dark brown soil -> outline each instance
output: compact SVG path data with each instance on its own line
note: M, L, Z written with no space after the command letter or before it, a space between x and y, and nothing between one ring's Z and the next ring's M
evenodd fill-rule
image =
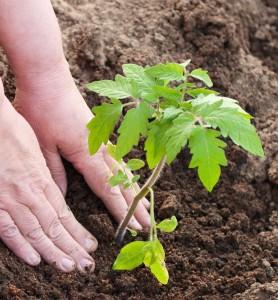
M131 272L114 272L110 268L121 246L112 244L116 225L100 201L88 188L80 175L68 165L69 190L67 197L68 203L80 222L86 226L99 240L99 248L93 256L96 261L95 274L85 275L77 273L61 274L51 266L42 263L38 268L29 267L13 255L4 245L0 243L0 299L131 299L143 299L270 300L278 299L278 82L278 6L276 0L151 0L147 1L127 0L52 0L62 29L65 50L75 79L90 107L98 104L100 99L84 90L84 84L97 79L112 78L120 70L123 63L153 64L166 61L181 61L191 58L194 66L208 69L217 89L224 95L239 99L242 106L255 116L254 122L262 139L267 158L263 160L250 156L244 151L235 146L228 147L229 166L223 170L220 182L212 193L207 193L198 181L195 170L188 170L189 156L186 151L166 169L155 189L157 216L161 219L175 214L180 222L176 232L160 236L166 251L166 262L171 277L168 286L161 286L144 267ZM13 77L2 55L0 61L0 75L4 81L6 94L12 100L14 93ZM143 155L140 149L133 152L134 156L139 157ZM148 176L142 172L142 181ZM138 238L145 238L145 232ZM132 237L127 237L126 241L131 241Z

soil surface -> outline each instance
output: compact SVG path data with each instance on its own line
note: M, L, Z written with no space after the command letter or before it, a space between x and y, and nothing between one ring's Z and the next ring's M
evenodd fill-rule
M111 266L119 250L120 245L112 245L116 224L100 201L88 188L82 177L67 164L69 184L67 202L80 222L90 230L99 240L99 248L93 255L96 261L96 270L91 276L77 273L63 274L43 263L35 268L28 266L18 259L0 242L0 299L83 299L146 299L265 300L278 299L278 101L278 0L151 0L147 1L129 0L53 0L53 5L61 26L65 52L75 79L90 107L100 103L101 99L84 89L84 84L94 80L113 78L120 71L122 63L154 64L167 61L181 62L190 58L194 67L201 67L209 71L214 83L214 88L226 96L237 98L242 106L255 117L254 123L262 140L266 154L265 161L249 155L239 147L230 145L227 149L229 166L222 170L221 180L212 193L206 192L197 179L196 170L188 170L190 155L185 151L171 165L167 166L155 189L157 220L176 215L180 225L174 233L161 235L161 240L166 250L166 262L170 275L169 285L161 286L144 267L131 272L113 272ZM4 56L0 53L0 75L4 82L6 94L12 102L15 88L12 74ZM134 157L144 157L140 149L133 152ZM149 175L141 171L142 182ZM146 238L147 234L143 232L137 239ZM133 239L128 236L126 242Z

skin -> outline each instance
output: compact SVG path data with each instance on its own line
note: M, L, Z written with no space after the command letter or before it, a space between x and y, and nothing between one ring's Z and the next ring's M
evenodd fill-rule
M122 219L134 197L130 188L123 191L118 187L110 187L106 180L110 168L115 162L108 156L105 145L93 156L89 155L87 140L88 133L85 126L93 116L75 85L64 56L58 23L49 0L24 0L24 6L21 0L0 1L0 44L6 53L15 76L17 88L13 107L5 96L2 84L0 79L0 139L2 144L0 148L0 238L14 253L28 264L34 266L40 263L41 258L64 272L70 272L76 268L81 271L94 271L94 261L89 254L97 249L97 240L75 218L67 206L64 199L67 187L66 174L61 160L61 156L70 161L83 176L90 187L101 199L117 221ZM150 217L147 209L148 203L145 198L138 206L129 224L133 228L139 230L150 225Z

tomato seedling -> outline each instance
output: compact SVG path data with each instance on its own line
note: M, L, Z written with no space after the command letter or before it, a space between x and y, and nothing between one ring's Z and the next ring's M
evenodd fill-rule
M87 87L100 95L110 99L110 103L104 103L92 109L95 116L87 125L90 132L88 142L91 155L95 154L102 144L107 144L109 154L116 160L117 172L108 180L112 186L120 184L124 188L133 188L135 196L126 216L120 224L116 233L115 240L122 241L130 219L139 201L150 193L150 210L151 218L150 241L135 241L123 247L114 264L112 269L123 270L131 270L144 263L162 284L166 284L168 280L168 272L164 264L165 254L163 248L157 237L157 228L165 232L170 232L176 228L177 222L175 216L156 225L154 214L154 197L152 187L158 178L165 163L170 164L185 146L189 146L192 157L188 168L198 168L198 175L205 188L211 192L218 181L221 173L221 166L227 166L227 161L224 150L226 144L219 136L228 137L237 145L257 156L264 157L261 142L254 127L251 123L252 116L240 107L237 100L220 96L218 92L199 85L196 81L202 81L207 87L212 88L212 82L206 70L198 69L188 71L189 60L184 63L169 63L143 67L133 64L123 64L123 75L116 75L115 80L103 80L90 83ZM148 168L154 169L151 175L141 189L137 191L134 183L139 179L138 175L131 179L127 170L135 171L144 166L142 160L132 159L124 164L121 159L128 154L134 146L138 145L140 136L145 137L144 146ZM111 134L122 116L124 106L127 110L117 131L118 137L116 145L108 143ZM124 103L119 100L126 99Z

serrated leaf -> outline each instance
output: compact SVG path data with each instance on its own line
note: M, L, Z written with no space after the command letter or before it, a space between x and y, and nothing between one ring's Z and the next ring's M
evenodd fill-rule
M147 132L147 128L149 121L148 119L152 116L154 109L148 106L145 102L141 102L137 108L132 108L128 111L123 120L119 129L118 128L119 137L117 142L116 155L117 161L131 151L132 147L138 145L140 134L145 136Z
M257 156L264 157L264 153L259 136L258 136L254 127L246 118L237 112L237 108L229 108L227 107L216 110L212 110L209 114L204 115L205 122L210 125L214 128L219 127L222 134L225 137L229 136L235 144L240 146L246 150Z
M128 78L133 79L137 82L138 85L141 90L141 93L146 94L150 94L154 92L152 86L156 85L156 84L155 80L145 73L145 71L143 67L133 64L125 64L122 66L124 74L128 77Z
M204 96L212 94L217 95L219 95L219 93L215 91L204 88L195 88L197 89L192 89L187 91L186 93L192 97L196 98L197 97L201 94L205 95Z
M97 93L101 96L109 97L110 98L112 97L117 99L121 99L129 97L132 95L132 90L130 81L126 78L120 75L116 75L115 80L116 81L109 80L105 80L97 81L90 83L86 85L88 89Z
M166 149L167 163L169 164L174 160L177 155L186 144L189 137L194 126L195 121L195 117L192 113L188 112L184 112L184 113L179 115L178 117L174 119L173 123L170 129L167 131L166 136L168 136L168 140L166 145Z
M223 100L219 100L211 104L204 103L194 107L193 110L193 111L199 113L197 114L203 117L203 118L209 115L213 112L217 111L223 104Z
M206 103L211 105L212 104L221 100L223 101L222 108L230 107L231 108L236 108L238 112L242 114L247 120L250 120L252 117L238 105L238 101L234 99L220 96L215 95L211 94L212 95L204 96L200 95L195 99L190 101L190 102L193 106L194 107Z
M179 90L170 88L169 87L159 86L153 86L153 88L157 93L158 94L165 99L165 101L174 106L177 106L182 98L183 95Z
M121 170L118 170L118 173L110 177L108 183L109 181L110 186L112 186L113 187L123 183L127 180L129 179L127 175Z
M90 132L88 139L89 150L91 155L95 154L101 145L102 143L107 144L110 135L114 129L122 113L123 104L119 100L115 99L111 99L112 104L104 103L100 106L94 107L92 111L96 116L86 125Z
M200 69L196 69L194 70L188 75L191 76L204 82L208 87L212 87L213 85L213 84L208 74L207 74L208 72L204 70Z
M189 59L187 60L183 63L179 64L185 68L190 64L191 60L192 59Z
M155 167L166 153L166 149L165 147L169 138L170 137L166 135L167 130L170 128L172 121L168 119L163 120L165 119L159 121L155 120L149 124L149 127L148 136L145 142L145 146L144 148L146 152L146 157L149 168L151 169Z
M185 68L181 65L176 63L167 63L165 64L161 64L145 69L145 73L154 78L162 79L167 81L166 84L170 81L179 81L184 80L183 69Z
M174 108L176 107L168 106L170 107L166 107L163 114L163 119L173 119L177 117L177 116L183 112L183 110L179 108Z
M112 269L115 270L132 270L142 264L143 262L146 251L145 246L149 244L149 242L140 241L136 241L127 245L122 248L113 265Z
M159 282L165 285L168 283L169 277L168 271L165 265L165 264L164 260L163 262L155 261L154 263L150 265L150 269L152 273L157 279Z
M143 161L139 159L130 159L126 165L125 167L132 171L138 170L144 166L145 165L144 161Z
M153 91L153 93L145 94L144 94L141 96L143 100L144 100L150 103L154 103L159 101L159 95Z
M221 173L220 165L225 166L227 165L227 162L223 148L226 146L226 143L217 138L222 134L216 130L210 129L207 130L200 126L196 126L192 131L191 135L189 139L189 145L191 154L193 154L189 167L189 168L193 168L198 167L198 174L201 181L208 191L212 191L213 188L218 181Z
M167 233L174 231L176 228L178 224L178 222L175 216L171 216L173 217L170 219L166 219L160 222L156 227L157 228L161 230L163 232L169 232Z

